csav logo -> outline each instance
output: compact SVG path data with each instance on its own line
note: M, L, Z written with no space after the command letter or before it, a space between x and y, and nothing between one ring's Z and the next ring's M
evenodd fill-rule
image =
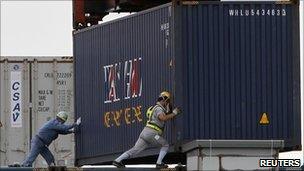
M20 87L20 82L14 82L12 86L13 95L12 98L13 104L14 104L12 109L13 115L13 122L16 122L20 114L20 102L19 104L20 99L20 95L19 91Z
M21 100L22 96L21 92L22 88L22 84L21 80L22 80L21 72L18 72L14 71L16 72L11 72L11 126L14 127L22 127L22 106L22 102Z
M133 98L140 97L142 93L142 89L141 66L142 59L137 57L137 59L129 60L122 63L122 62L117 63L110 65L104 66L104 80L105 94L105 98L104 103L109 103L116 102L121 100L121 98L125 99L129 99Z

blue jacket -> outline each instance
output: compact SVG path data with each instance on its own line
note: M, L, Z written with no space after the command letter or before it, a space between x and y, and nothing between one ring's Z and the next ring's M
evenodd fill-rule
M43 125L39 130L37 136L42 140L44 144L48 146L54 140L58 137L58 134L69 134L74 132L69 129L76 127L76 124L67 125L62 123L56 119L52 119Z

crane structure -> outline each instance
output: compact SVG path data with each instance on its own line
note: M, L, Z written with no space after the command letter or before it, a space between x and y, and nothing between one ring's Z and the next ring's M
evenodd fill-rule
M136 12L140 11L156 6L170 2L172 0L73 0L73 26L76 30L84 28L90 26L98 24L99 21L102 21L103 17L110 13L111 12Z

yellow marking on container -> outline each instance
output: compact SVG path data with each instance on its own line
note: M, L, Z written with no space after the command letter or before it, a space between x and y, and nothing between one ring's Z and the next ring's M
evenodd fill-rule
M270 123L268 117L267 113L263 113L259 123L262 125L268 125Z

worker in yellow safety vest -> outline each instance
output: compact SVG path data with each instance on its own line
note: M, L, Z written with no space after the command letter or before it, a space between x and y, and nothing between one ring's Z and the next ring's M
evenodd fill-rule
M130 158L142 151L151 145L156 146L162 146L157 160L156 167L158 169L162 168L166 168L169 166L162 162L162 161L166 154L169 148L169 144L163 136L165 122L172 119L180 113L180 109L176 108L172 112L169 112L169 109L171 97L170 93L164 90L159 96L156 105L151 107L147 110L147 114L148 120L146 125L142 131L134 147L124 153L113 161L113 165L119 168L123 168L126 166L122 162L122 160Z

